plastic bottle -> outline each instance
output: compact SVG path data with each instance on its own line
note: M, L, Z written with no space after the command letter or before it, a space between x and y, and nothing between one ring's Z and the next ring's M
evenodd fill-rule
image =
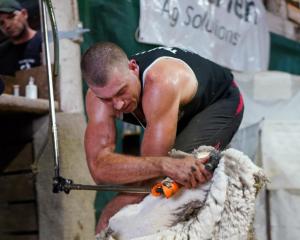
M20 90L19 92L20 88L20 85L13 85L13 95L16 96L20 96Z
M25 91L25 97L32 99L37 99L37 87L34 83L34 78L32 77L29 78L29 82L26 86Z

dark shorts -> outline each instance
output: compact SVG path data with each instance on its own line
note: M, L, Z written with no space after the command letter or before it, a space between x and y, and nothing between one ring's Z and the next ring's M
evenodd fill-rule
M238 129L242 120L244 108L243 100L239 90L234 82L224 97L194 116L181 131L177 133L176 141L174 147L175 149L190 152L202 145L214 146L216 149L223 150L228 146L231 140Z

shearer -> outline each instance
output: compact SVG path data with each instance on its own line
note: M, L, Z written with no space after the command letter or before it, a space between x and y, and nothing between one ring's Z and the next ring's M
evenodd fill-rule
M233 136L238 129L242 119L244 107L242 97L230 71L192 52L177 48L160 47L147 51L135 54L129 58L122 49L113 43L103 42L91 46L84 54L81 62L82 74L89 87L86 97L86 107L88 118L88 123L85 135L85 146L88 165L92 176L97 184L120 184L145 183L156 178L167 176L187 188L193 188L208 181L213 176L204 167L207 157L199 161L190 156L179 159L168 157L168 152L173 148L187 152L190 152L202 145L210 145L222 151L230 142ZM115 153L116 132L115 123L116 118L144 127L144 135L141 145L141 156L132 156ZM128 204L137 203L143 199L144 195L140 194L129 194L121 193L110 201L103 211L96 229L97 233L106 227L110 218L123 207Z

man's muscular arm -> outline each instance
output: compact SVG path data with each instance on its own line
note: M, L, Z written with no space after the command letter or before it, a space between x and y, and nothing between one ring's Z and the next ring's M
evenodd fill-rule
M161 167L161 163L164 159L164 157L135 157L114 153L115 147L115 126L114 124L115 114L112 107L107 103L102 102L89 90L87 94L86 102L87 106L88 123L85 135L85 147L88 164L91 174L95 182L99 184L103 183L124 184L141 181L164 175Z
M166 156L173 146L175 141L179 110L180 104L193 96L193 91L190 91L183 83L191 76L185 72L189 71L181 64L183 63L173 62L174 60L165 59L158 62L150 69L146 75L143 103L143 109L147 122L147 126L144 133L144 137L141 151L143 155ZM184 159L175 159L167 158L162 163L162 169L165 174L186 187L195 187L200 183L206 182L212 175L204 169L204 165L199 161L192 157L187 157Z
M173 145L175 141L178 117L179 108L180 100L180 94L178 90L174 85L169 83L166 79L158 79L150 76L145 87L145 92L143 100L143 108L147 123L147 126L144 132L144 136L142 144L141 151L143 155L147 155L166 156Z
M146 155L166 155L175 142L179 110L180 105L184 105L191 101L197 90L198 83L194 73L187 64L180 60L166 57L160 59L146 72L143 102L143 109L147 122L147 127L144 134L144 139L142 145L142 153Z

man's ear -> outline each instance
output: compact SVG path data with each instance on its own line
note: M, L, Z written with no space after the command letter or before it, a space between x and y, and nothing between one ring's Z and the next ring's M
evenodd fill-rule
M139 68L139 67L135 59L130 59L128 63L129 69L135 71L133 72L137 72L138 74Z
M28 11L25 9L21 9L20 11L23 17L27 20L28 18Z

